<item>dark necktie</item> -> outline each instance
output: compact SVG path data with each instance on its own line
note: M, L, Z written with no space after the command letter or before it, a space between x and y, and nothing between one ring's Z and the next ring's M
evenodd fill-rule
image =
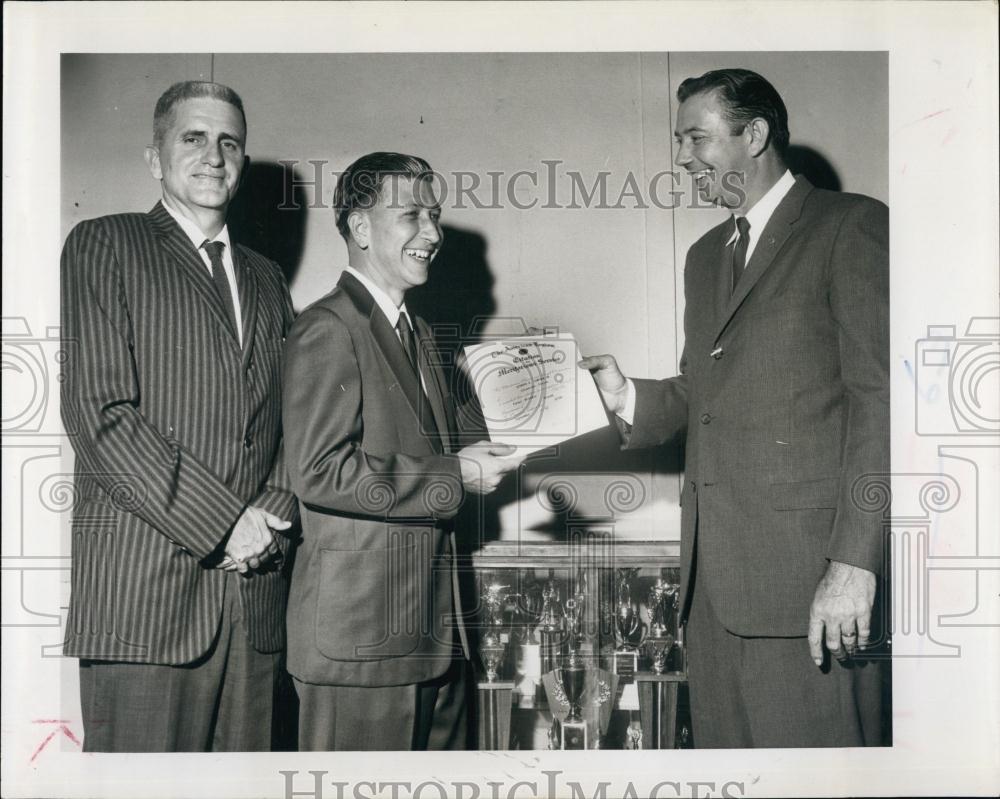
M222 242L205 240L202 246L209 256L213 281L224 313L230 325L231 330L238 339L237 331L236 314L231 291L231 287L221 257L225 244Z
M420 375L418 366L416 342L414 332L409 322L407 314L401 312L396 323L396 329L399 333L399 337L405 353L415 374L419 377Z
M746 257L748 246L750 225L745 217L736 217L736 225L739 233L739 237L735 243L732 262L732 287L734 291L744 271L746 263Z
M420 387L419 402L420 429L427 435L431 435L440 440L441 435L433 414L418 364L418 355L417 344L414 331L409 322L407 314L401 312L397 320L396 327L403 349L416 377Z

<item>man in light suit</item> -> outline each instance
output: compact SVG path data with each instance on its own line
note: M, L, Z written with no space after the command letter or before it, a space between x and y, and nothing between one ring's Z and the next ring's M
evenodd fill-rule
M76 454L71 597L64 654L79 658L85 751L246 751L270 749L273 689L283 638L287 579L281 570L285 531L297 512L280 457L280 369L282 341L294 315L283 275L275 263L230 239L225 217L244 168L246 127L242 101L231 88L206 81L174 84L159 98L154 115L154 143L145 150L150 172L161 183L162 199L150 212L114 215L82 222L69 235L62 256L62 331L74 344L64 368L60 408Z
M442 241L439 210L425 160L395 153L372 153L357 160L340 177L334 199L338 228L348 245L349 265L332 292L301 313L287 339L283 410L289 472L300 506L304 536L293 576L288 609L288 666L300 699L299 746L302 750L462 749L467 745L466 672L469 655L458 597L454 533L450 523L468 494L488 494L517 463L508 446L479 442L456 452L455 406L437 360L431 356L432 335L422 320L411 316L404 301L405 290L423 284Z
M626 447L656 446L686 438L685 480L682 495L682 615L686 616L693 733L698 747L855 746L882 743L879 663L865 661L863 651L872 641L872 609L884 557L881 520L860 502L866 482L886 474L889 466L888 301L888 214L885 205L867 197L819 190L788 171L783 157L789 140L786 108L777 92L763 77L747 70L725 69L684 81L678 90L677 163L691 173L702 196L730 209L734 216L705 234L689 251L685 271L685 343L679 376L661 381L625 379L611 355L585 359L609 407L620 417Z

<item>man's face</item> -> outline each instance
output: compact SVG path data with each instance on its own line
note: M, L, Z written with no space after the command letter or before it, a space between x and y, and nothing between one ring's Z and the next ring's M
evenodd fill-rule
M168 202L181 212L187 211L196 218L206 210L225 211L236 192L244 163L245 126L239 110L227 102L208 97L184 100L174 107L172 121L160 145L147 148L147 161L154 177L161 181L163 193Z
M427 281L431 262L442 242L443 236L439 221L440 209L430 181L391 175L385 178L378 204L363 213L367 221L362 233L368 245L365 251L365 261L372 278L391 295L404 292Z
M675 162L691 174L702 198L732 209L741 207L745 199L744 184L754 166L749 148L750 138L748 131L733 135L723 108L714 91L692 95L680 105L674 139L679 147Z

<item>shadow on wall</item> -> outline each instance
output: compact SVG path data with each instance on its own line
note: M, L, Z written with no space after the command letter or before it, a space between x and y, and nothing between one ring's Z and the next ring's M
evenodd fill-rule
M487 243L484 237L475 231L443 226L443 245L433 262L427 283L408 292L406 298L407 306L437 330L452 330L457 332L457 336L468 341L473 338L477 320L491 316L497 308L493 295L494 278L487 260Z
M563 540L571 519L608 517L614 513L606 504L606 488L620 476L630 475L647 488L660 476L679 474L683 469L683 442L643 450L621 451L617 428L612 422L609 426L569 440L531 457L522 468L520 486L516 480L506 479L497 492L487 497L487 505L492 511L486 517L499 519L503 507L523 501L542 490L544 480L555 474L574 486L576 493L572 506L522 525L523 529L542 536L533 536L534 540ZM485 540L497 540L502 531L495 529L483 532ZM654 501L652 495L647 493L644 502Z
M443 226L443 243L431 267L428 282L406 293L406 306L431 326L447 381L454 399L459 406L459 425L462 432L460 444L465 445L488 437L478 404L474 401L475 393L464 373L456 368L462 346L479 340L482 326L494 313L497 306L493 295L494 277L487 259L487 244L485 238L476 231Z
M789 168L794 175L800 174L807 178L815 187L835 191L842 191L842 184L840 178L829 161L822 154L810 147L795 145L790 145L786 153L785 159Z
M280 164L269 162L252 162L244 172L241 186L230 210L228 223L234 239L248 246L278 263L290 285L300 266L304 249L307 199L297 170L287 170Z
M435 259L427 284L407 292L407 306L431 325L447 371L452 394L458 404L462 430L461 445L489 438L480 410L474 400L475 393L462 372L455 369L460 347L481 339L483 323L495 313L496 303L493 293L495 281L487 257L488 247L485 237L472 230L445 227L443 247ZM584 501L578 512L605 515L590 501L591 483L606 481L610 475L634 474L646 483L657 474L678 474L683 468L683 454L677 446L642 451L622 452L617 431L613 425L566 442L531 458L523 467L520 481L508 476L497 492L472 504L478 517L474 524L458 526L479 531L476 542L464 541L472 550L501 536L500 512L503 507L521 502L536 491L545 476L559 473L576 485ZM557 540L565 534L567 519L561 514L556 514L540 524L529 525L529 529ZM515 329L515 320L508 320L504 328Z

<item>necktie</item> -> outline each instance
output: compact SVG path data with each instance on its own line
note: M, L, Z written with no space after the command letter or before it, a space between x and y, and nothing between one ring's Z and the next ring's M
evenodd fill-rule
M739 235L734 247L732 263L732 287L734 291L745 268L746 256L749 240L749 235L750 225L745 217L736 217L736 224Z
M223 310L230 325L231 331L235 336L237 333L236 314L233 301L230 284L223 264L221 255L225 246L222 242L206 240L202 246L208 254L210 261L213 281Z
M403 349L420 385L420 392L418 397L420 426L423 433L439 440L441 435L433 414L418 364L417 351L417 344L414 332L409 322L407 314L401 312L397 320L396 326Z
M419 377L416 342L414 332L409 322L407 314L401 312L396 323L396 327L405 353L415 374Z

